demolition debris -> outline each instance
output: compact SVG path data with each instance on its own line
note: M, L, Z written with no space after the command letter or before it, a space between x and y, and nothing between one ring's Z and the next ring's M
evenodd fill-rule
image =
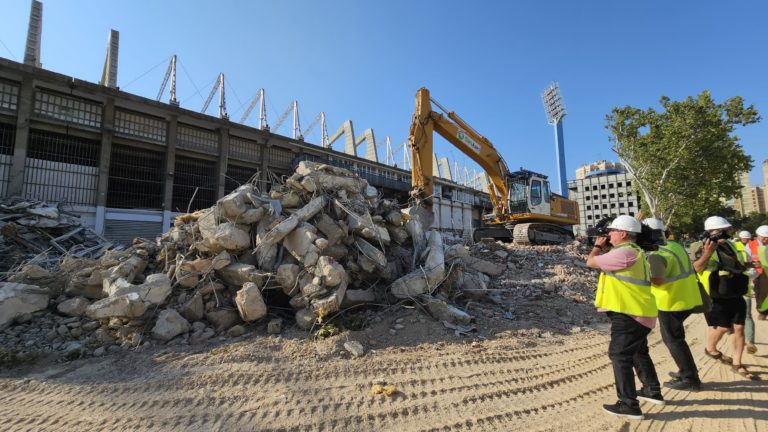
M247 183L218 201L214 207L179 216L171 229L153 241L138 239L127 250L106 250L111 246L103 241L83 242L76 248L63 242L88 231L58 214L58 223L50 207L24 204L1 208L15 216L4 218L3 235L18 246L39 254L49 246L61 253L54 265L24 264L0 285L0 342L9 351L55 352L67 359L159 344L200 344L214 337L239 337L249 330L249 323L268 322L268 334L280 334L291 316L300 329L310 330L359 305L409 302L459 334L472 332L476 318L468 312L469 302L499 305L514 287L512 274L524 273L517 265L540 253L530 248L504 250L501 246L476 245L472 251L461 243L453 244L438 231L430 230L429 214L420 208L402 208L394 200L384 199L365 180L344 169L306 161L299 164L294 174L265 194ZM540 292L574 290L573 301L588 294L589 276L570 282L571 287L559 288L551 282L529 280L524 289ZM549 248L561 256L577 256L577 244L570 250ZM348 350L356 356L364 355L364 347L349 343ZM40 231L55 228L65 233L45 231L48 246L41 241ZM566 272L561 277L578 279L579 271ZM17 228L34 229L35 237Z

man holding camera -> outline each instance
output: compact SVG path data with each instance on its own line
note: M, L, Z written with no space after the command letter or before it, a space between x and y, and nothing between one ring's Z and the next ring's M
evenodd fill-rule
M656 302L662 339L678 368L678 372L671 372L672 380L664 383L665 387L680 390L699 391L701 383L693 356L685 339L684 321L692 314L695 307L702 305L702 300L695 272L689 257L683 246L669 239L665 244L658 247L657 251L648 255L652 285L651 290ZM654 230L665 233L665 226L661 220L654 218L643 219L643 224Z
M704 315L708 326L705 355L731 366L733 371L749 379L755 379L754 375L741 364L745 340L744 327L746 312L746 304L743 296L747 293L749 280L745 273L748 269L744 255L738 252L733 244L729 241L731 225L726 219L718 216L711 216L705 220L706 237L699 248L694 253L695 260L693 264L705 289L712 299L712 310ZM732 345L732 358L727 357L717 349L717 345L724 335L733 330Z
M637 235L642 232L640 222L632 216L620 215L614 219L608 227L608 237L598 237L586 261L588 267L601 270L596 294L595 305L599 311L606 312L611 322L611 337L608 354L613 366L618 400L615 404L602 405L604 410L613 415L639 420L644 418L638 398L661 406L665 403L660 391L660 384L648 348L647 337L656 322L657 308L651 290L651 285L648 265L643 251L635 242ZM638 393L635 385L634 368L643 386Z

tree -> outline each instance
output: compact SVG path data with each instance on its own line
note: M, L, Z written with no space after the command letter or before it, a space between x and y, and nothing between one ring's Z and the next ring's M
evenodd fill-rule
M690 226L694 221L715 213L722 205L722 200L733 198L740 192L738 174L752 169L752 158L744 153L734 129L739 125L744 126L761 121L755 106L745 106L742 98L737 96L716 104L708 91L704 91L695 98L689 97L681 101L671 101L666 95L660 98L661 112L651 108L644 110L628 106L613 109L606 117L606 127L611 133L612 149L634 179L633 188L643 196L644 207L653 216L663 220L667 226Z

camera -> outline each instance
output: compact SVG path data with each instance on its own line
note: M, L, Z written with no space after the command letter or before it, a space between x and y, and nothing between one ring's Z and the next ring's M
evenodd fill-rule
M701 242L702 241L708 239L713 242L717 242L719 240L723 239L727 239L731 236L725 231L721 231L717 233L713 234L711 234L707 231L705 231L700 237Z
M653 229L642 223L641 228L641 233L638 234L636 240L636 244L646 251L650 251L657 250L658 246L662 246L666 244L666 239L663 231Z
M590 246L594 245L596 238L601 237L608 237L608 228L613 218L605 217L598 221L594 227L589 227L587 230L588 243ZM606 245L610 246L610 240Z

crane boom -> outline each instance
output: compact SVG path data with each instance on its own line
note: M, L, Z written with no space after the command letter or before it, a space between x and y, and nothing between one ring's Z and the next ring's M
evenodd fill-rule
M275 132L277 131L287 118L290 113L293 109L295 104L291 103L286 109L278 118L274 125L272 131Z
M246 120L251 113L259 102L264 96L264 90L265 89L261 88L254 97L242 116L239 122L244 124Z

